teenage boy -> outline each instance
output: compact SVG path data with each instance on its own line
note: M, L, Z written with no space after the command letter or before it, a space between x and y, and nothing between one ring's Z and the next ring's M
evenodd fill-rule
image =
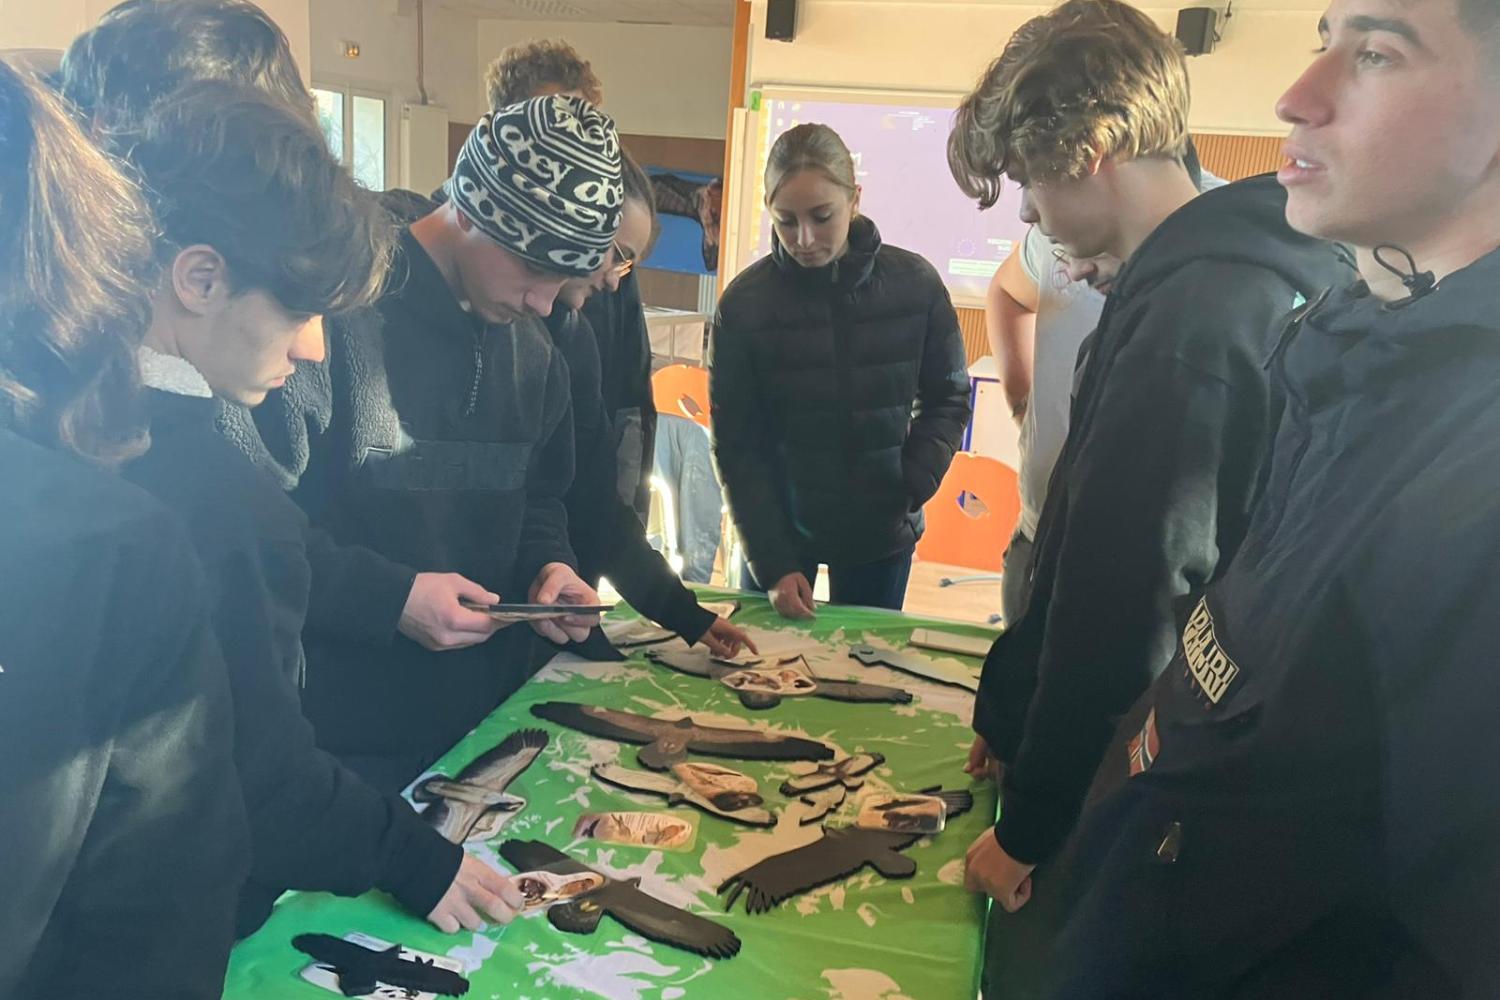
M1495 608L1500 605L1500 253L1500 57L1494 45L1500 9L1487 0L1335 0L1319 25L1321 47L1308 70L1279 101L1278 114L1292 126L1279 178L1287 191L1287 218L1296 229L1355 247L1363 280L1331 291L1285 329L1272 360L1272 385L1288 399L1249 532L1229 566L1202 596L1187 602L1174 660L1119 733L1059 869L1072 912L1052 958L1051 996L1493 998L1500 989L1500 795L1489 764L1500 755L1500 693L1493 646Z
M357 894L378 887L443 930L476 929L482 919L507 921L520 901L508 880L439 835L399 798L376 791L315 745L313 730L299 704L304 665L301 637L310 591L306 517L276 483L214 429L215 398L254 408L285 381L298 362L324 359L322 315L372 302L381 288L391 248L384 214L327 152L320 133L304 116L254 90L205 80L159 102L129 143L132 164L154 196L164 270L141 355L152 441L149 451L127 468L127 476L159 497L188 523L207 574L214 626L229 667L235 708L236 759L250 819L254 863L237 905L237 933L245 935L263 923L277 897L289 887Z
M413 565L439 569L494 589L492 593L449 590L450 597L593 605L598 595L577 576L563 500L575 470L567 367L541 322L568 277L589 277L604 265L619 226L621 196L619 138L611 120L582 99L547 96L484 115L459 153L443 204L401 230L391 283L377 304L330 321L329 361L288 384L284 402L308 432L308 468L293 496L338 545L376 552L380 559L324 588L327 604L305 635L309 666L303 704L326 746L383 788L401 788L521 685L528 675L530 648L522 629L495 636L497 625L487 614L457 607L441 624L445 634L413 640L402 609L413 593ZM537 631L556 641L585 639L597 616L572 616L537 624Z
M1274 410L1263 367L1280 317L1349 273L1332 246L1291 231L1283 217L1285 194L1272 178L1256 178L1199 195L1186 167L1188 88L1185 59L1177 43L1139 10L1119 0L1072 0L1022 26L959 109L950 141L950 163L963 190L992 205L1004 177L1023 186L1022 219L1037 226L1076 261L1107 254L1124 261L1092 338L1084 345L1070 428L1042 510L1023 609L988 655L976 704L970 770L984 769L991 754L1003 766L1001 818L968 851L968 883L1011 911L1027 903L1032 868L1054 853L1071 827L1119 717L1165 667L1173 649L1174 602L1212 578L1243 536Z

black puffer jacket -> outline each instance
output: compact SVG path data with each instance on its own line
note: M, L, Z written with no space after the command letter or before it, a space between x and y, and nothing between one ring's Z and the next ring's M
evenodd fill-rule
M858 563L881 559L912 545L922 533L921 505L934 494L959 445L970 414L965 353L954 310L937 271L919 255L882 243L874 222L858 216L850 231L850 246L845 256L822 268L802 268L775 241L772 254L748 268L730 284L721 300L711 343L711 400L715 456L730 508L757 580L770 584L809 560Z

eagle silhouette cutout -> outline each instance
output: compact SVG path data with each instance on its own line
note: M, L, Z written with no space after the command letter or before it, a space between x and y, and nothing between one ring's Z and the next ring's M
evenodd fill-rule
M291 942L295 948L311 957L324 968L337 976L339 989L345 997L357 997L374 992L380 983L395 988L446 996L463 996L469 991L470 982L459 973L439 967L421 958L403 958L399 943L384 950L377 950L327 934L309 933L295 936Z
M707 726L695 723L691 717L668 721L612 709L569 702L545 702L532 705L531 710L536 717L591 735L624 743L642 745L637 758L640 764L654 771L663 771L684 760L689 752L712 756L756 760L828 760L836 756L833 748L814 740L751 729Z
M956 664L948 666L908 652L885 649L866 644L851 646L849 653L850 657L867 666L883 665L895 670L942 684L959 687L972 692L978 692L979 679L966 669Z
M813 696L837 701L906 704L913 700L911 693L899 688L847 680L826 679L813 675L804 658L799 656L772 662L761 659L738 661L721 659L706 651L647 650L647 659L684 674L718 681L736 691L742 704L749 709L765 709L778 706L784 697Z
M746 912L753 914L768 912L789 898L849 877L868 866L890 880L911 878L917 870L916 862L900 853L923 837L917 833L861 829L853 827L830 828L825 825L822 837L811 843L767 858L727 879L717 890L725 899L726 910L732 910L743 893L746 900ZM945 792L936 789L922 793L943 798L950 818L961 814L972 807L972 796L967 791Z
M427 804L422 816L447 839L459 845L467 841L488 840L498 835L508 821L525 808L526 800L506 791L516 778L528 768L549 742L547 733L539 729L525 729L514 732L459 771L456 777L433 775L418 782L411 792L414 801Z
M742 942L733 932L717 923L657 899L639 889L639 879L618 880L578 862L557 849L538 841L508 840L500 845L499 853L515 871L547 871L566 877L590 872L603 878L604 884L587 895L567 903L555 904L546 911L549 922L560 931L576 934L593 934L605 914L645 938L715 959L731 958L739 952Z

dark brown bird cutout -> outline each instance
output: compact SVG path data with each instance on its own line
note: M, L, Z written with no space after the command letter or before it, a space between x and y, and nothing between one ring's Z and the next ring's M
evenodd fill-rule
M604 884L592 892L571 902L552 905L547 912L549 922L560 931L577 934L592 934L606 913L627 928L649 939L711 958L731 958L740 951L741 941L733 932L717 923L654 898L639 888L639 879L616 880L581 863L552 847L537 841L509 840L500 845L499 853L515 871L548 871L565 877L592 873L605 879Z
M978 677L958 663L946 665L909 652L884 649L865 644L850 647L849 656L867 666L883 665L892 669L939 683L977 692L979 685Z
M845 702L872 702L906 704L912 702L912 695L904 690L888 686L844 680L832 680L813 676L803 657L799 656L777 661L757 660L736 661L720 659L705 651L647 650L645 658L684 674L718 681L736 691L742 704L749 709L765 709L778 706L784 697L813 696Z
M805 826L819 821L842 804L848 791L854 791L862 787L868 772L885 763L884 755L877 753L858 753L839 760L818 764L806 774L794 774L780 785L781 794L794 798L810 808L798 821Z
M465 766L454 779L440 774L423 779L412 790L413 801L428 804L422 816L452 843L488 840L498 835L505 824L525 807L526 799L508 793L507 788L536 758L548 744L547 732L539 729L528 729L515 732Z
M655 771L663 771L684 760L689 752L712 756L757 760L830 760L836 755L834 749L815 740L748 729L705 726L697 724L689 717L669 721L601 707L568 702L546 702L532 705L531 712L537 717L595 736L620 742L644 745L636 757L641 765Z
M732 910L742 893L746 895L746 912L753 914L768 912L787 899L848 877L869 866L888 879L912 878L917 869L916 862L899 853L922 838L921 834L852 828L825 828L823 836L814 842L767 858L727 879L718 889L721 895L728 893L725 903L726 910ZM972 807L972 796L967 791L945 792L935 790L926 793L943 798L950 818L961 814Z
M713 815L751 826L767 827L775 825L775 816L763 806L764 801L753 778L736 771L706 762L689 761L675 764L666 774L630 769L614 764L598 764L591 769L595 779L626 789L665 797L669 806L686 803Z

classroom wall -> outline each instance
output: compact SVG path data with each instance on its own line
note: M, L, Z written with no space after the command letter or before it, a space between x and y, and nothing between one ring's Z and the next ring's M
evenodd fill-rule
M365 89L387 95L397 112L403 103L420 103L417 70L417 23L414 4L388 0L311 0L311 33L316 42L310 55L314 80ZM429 2L425 10L425 76L428 101L447 108L451 120L473 123L484 110L479 80L483 70L475 41L479 18ZM361 55L356 59L346 59L342 53L346 42L358 43Z
M615 118L621 133L724 140L728 101L731 34L730 28L578 22L480 20L478 30L481 79L487 62L510 44L540 37L565 37L592 65L605 86L605 109Z
M747 78L749 82L856 88L967 92L1017 27L1050 6L979 0L935 3L918 0L799 0L797 35L791 43L765 40L765 0L753 0ZM1315 28L1323 0L1252 0L1236 4L1232 18L1220 27L1223 39L1213 54L1188 59L1193 98L1190 126L1195 130L1270 134L1286 132L1274 115L1274 102L1306 65L1316 41ZM1166 31L1174 30L1177 8L1145 8Z
M0 0L0 48L36 48L65 50L75 36L92 25L99 17L117 4L120 0ZM257 0L260 6L282 27L306 78L309 62L311 33L308 0Z

